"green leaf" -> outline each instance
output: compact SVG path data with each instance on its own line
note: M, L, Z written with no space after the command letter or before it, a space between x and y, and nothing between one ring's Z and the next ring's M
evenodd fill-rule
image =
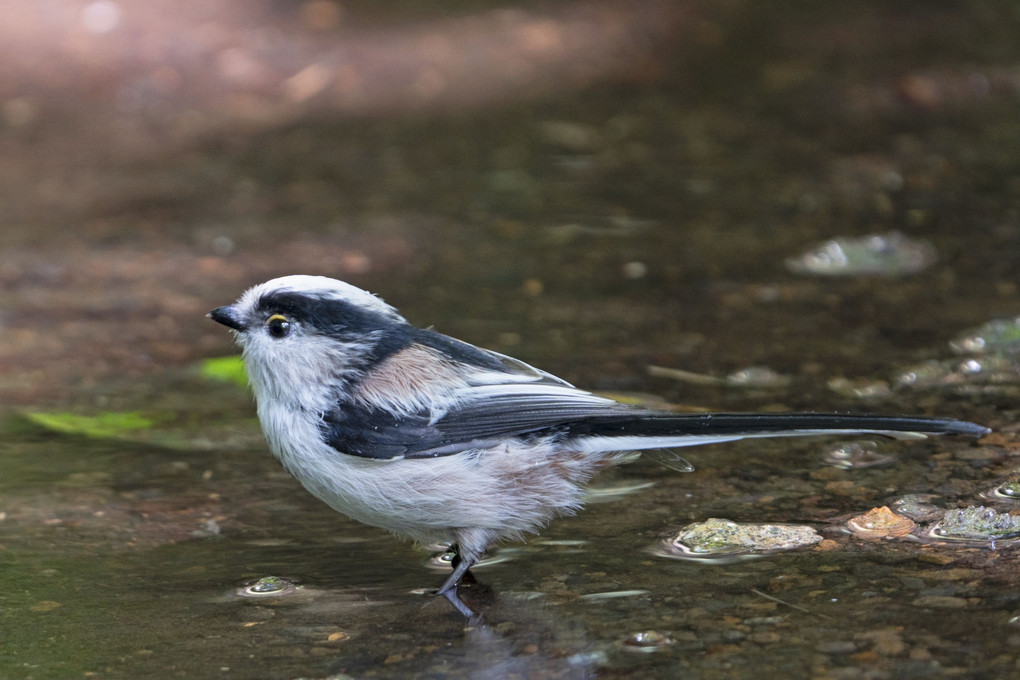
M62 412L29 412L24 415L31 422L54 432L98 438L115 438L131 431L147 429L154 425L154 421L138 412L110 412L91 416Z
M248 379L242 359L239 355L225 357L211 358L203 361L201 367L201 375L206 378L217 381L234 383L246 388L248 384Z

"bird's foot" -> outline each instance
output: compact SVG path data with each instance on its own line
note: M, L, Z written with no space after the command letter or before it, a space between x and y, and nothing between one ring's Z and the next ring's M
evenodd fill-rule
M456 610L470 622L476 621L479 617L470 607L463 602L458 593L458 586L454 583L451 587L445 586L439 589L436 594L445 597Z

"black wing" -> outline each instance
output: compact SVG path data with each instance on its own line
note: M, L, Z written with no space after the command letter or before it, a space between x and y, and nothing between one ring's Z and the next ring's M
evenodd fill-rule
M544 383L517 383L472 387L464 390L466 397L447 409L398 416L386 410L353 404L342 405L324 416L321 426L324 438L331 446L342 453L378 459L435 457L454 454L467 450L498 446L507 438L536 436L560 432L567 434L574 427L614 415L637 415L636 410L564 385ZM652 412L640 411L647 416Z
M322 430L325 440L339 452L373 459L422 458L456 454L467 450L495 448L510 438L525 439L538 436L551 435L584 439L589 450L633 450L671 448L757 437L868 433L896 437L918 437L939 434L983 435L988 429L971 423L947 419L814 413L718 414L675 414L637 409L560 384L538 383L514 383L466 388L463 399L445 411L398 416L384 410L352 405L339 408L323 417Z

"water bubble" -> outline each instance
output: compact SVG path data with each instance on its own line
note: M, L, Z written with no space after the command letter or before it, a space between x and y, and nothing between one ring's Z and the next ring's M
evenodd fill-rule
M1020 500L1020 476L1016 476L1009 479L995 489L996 495L1013 500Z
M432 555L428 560L427 564L430 568L437 569L448 570L452 569L452 562L455 554L451 551L448 551Z
M977 386L1000 386L1020 382L1020 365L1009 356L1001 354L991 354L977 357L971 357L961 360L931 360L909 367L898 375L895 379L896 386L916 389L952 387L957 389L970 388Z
M947 384L953 375L954 362L930 360L909 367L896 376L894 382L897 387L910 387L917 388L932 387Z
M523 552L522 548L502 548L495 552L486 554L473 565L472 569L481 569L513 559L517 555ZM431 569L442 571L449 571L453 569L452 564L455 553L449 549L430 556L425 565Z
M1014 382L1020 379L1020 367L1011 357L1004 354L992 354L984 356L967 359L958 364L958 370L963 373L974 376L979 376L984 380L992 382Z
M1015 504L1020 503L1020 474L1015 474L997 485L983 491L978 494L982 499L995 503L1004 504Z
M879 453L877 443L873 441L864 441L862 442L840 442L828 448L823 455L823 460L830 465L840 468L847 469L865 468L889 464L895 461L895 457Z
M634 632L620 640L621 645L628 649L645 652L654 651L668 647L676 643L675 639L666 634L653 630Z
M295 591L297 587L295 583L285 578L274 576L268 576L259 579L241 590L239 594L243 596L253 597L274 596L279 596L289 594Z

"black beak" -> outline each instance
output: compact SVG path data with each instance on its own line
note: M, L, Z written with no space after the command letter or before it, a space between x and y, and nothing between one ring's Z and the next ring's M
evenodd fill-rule
M245 325L237 309L232 306L224 306L215 309L207 314L208 317L217 322L237 331L244 331Z

